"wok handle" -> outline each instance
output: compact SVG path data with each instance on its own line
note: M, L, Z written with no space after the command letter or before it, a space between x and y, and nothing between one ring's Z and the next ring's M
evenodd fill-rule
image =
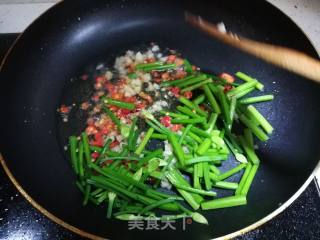
M224 33L218 30L217 26L202 19L201 17L186 13L185 16L186 21L197 28L205 32L211 36L225 43L257 57L265 61L315 81L320 83L320 61L305 54L299 51L288 48L264 43L256 41L246 38L237 36L231 33Z

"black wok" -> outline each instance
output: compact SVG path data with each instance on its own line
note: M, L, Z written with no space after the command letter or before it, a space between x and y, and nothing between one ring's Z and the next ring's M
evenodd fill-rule
M303 32L287 17L271 5L263 1L183 1L89 1L62 1L43 15L26 30L15 44L2 65L0 97L2 108L0 121L2 164L10 178L28 200L48 217L71 230L88 237L100 236L112 239L133 239L162 238L168 236L173 239L207 239L227 235L253 224L245 232L266 221L261 219L272 213L269 218L275 215L274 210L281 211L287 206L287 202L308 180L319 159L320 148L319 133L320 111L319 86L298 76L272 66L216 41L187 25L184 21L183 14L185 10L198 14L213 22L223 21L232 32L258 40L298 49L317 58L316 52ZM105 210L93 206L81 207L82 196L74 185L75 178L63 148L68 135L81 132L81 116L75 112L69 125L62 124L56 110L61 103L79 102L89 94L88 87L74 77L80 75L100 61L112 62L115 56L126 50L145 45L153 41L158 43L162 46L176 49L201 68L213 72L235 72L239 70L251 74L264 83L266 91L275 93L276 99L272 102L257 106L276 129L270 141L265 144L259 144L258 154L261 158L262 164L248 196L248 205L240 207L213 211L205 213L210 223L209 227L194 223L187 226L184 232L179 221L176 230L150 230L146 231L128 230L128 223L105 219Z

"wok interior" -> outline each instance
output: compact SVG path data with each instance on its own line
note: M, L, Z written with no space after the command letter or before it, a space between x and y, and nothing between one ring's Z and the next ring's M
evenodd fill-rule
M183 10L187 9L214 22L223 21L231 31L260 40L296 48L315 56L315 52L306 38L294 24L267 3L251 3L256 10L254 16L243 3L228 1L221 3L212 3L187 1L183 4L176 1L147 4L143 1L120 2L116 1L97 1L93 3L86 0L75 4L62 3L52 9L28 29L18 42L4 65L2 76L1 99L7 103L3 108L1 123L1 151L11 171L21 185L36 201L50 212L72 225L92 233L110 238L123 239L139 237L155 237L155 231L128 231L128 223L105 219L105 210L93 206L81 207L82 196L74 185L75 177L63 148L69 135L80 132L82 125L78 115L67 125L62 123L56 112L57 107L62 103L79 102L91 93L88 89L90 83L69 80L82 74L86 68L102 61L112 64L116 56L129 49L136 49L151 42L157 42L160 46L176 49L192 62L206 71L217 73L225 71L231 73L240 70L259 79L265 86L265 91L275 93L275 100L269 103L264 103L257 106L275 128L275 132L268 142L260 144L258 151L262 164L248 196L248 205L234 208L204 212L210 222L209 226L194 224L188 225L183 232L181 222L175 225L177 230L157 231L156 237L162 237L169 233L174 237L193 239L207 239L231 233L253 223L269 214L292 196L309 176L316 165L319 158L318 123L320 119L319 86L292 74L269 65L218 42L190 27L183 21Z

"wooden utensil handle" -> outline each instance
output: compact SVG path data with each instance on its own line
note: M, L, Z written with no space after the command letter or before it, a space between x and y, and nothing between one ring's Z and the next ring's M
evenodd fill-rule
M288 48L269 44L263 43L246 38L239 37L231 33L227 34L219 31L215 25L204 20L200 17L196 16L186 13L186 21L201 30L221 41L239 49L257 57L270 63L305 77L320 83L320 61L309 56L304 53Z

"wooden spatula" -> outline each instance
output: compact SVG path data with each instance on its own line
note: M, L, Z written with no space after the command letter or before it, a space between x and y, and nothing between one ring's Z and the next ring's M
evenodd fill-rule
M200 16L196 16L186 12L185 17L186 21L195 27L205 32L211 36L223 42L255 56L265 61L290 71L320 83L320 61L309 56L304 53L288 48L264 43L248 39L249 38L240 37L232 33L226 33L219 31L216 25L204 20Z

